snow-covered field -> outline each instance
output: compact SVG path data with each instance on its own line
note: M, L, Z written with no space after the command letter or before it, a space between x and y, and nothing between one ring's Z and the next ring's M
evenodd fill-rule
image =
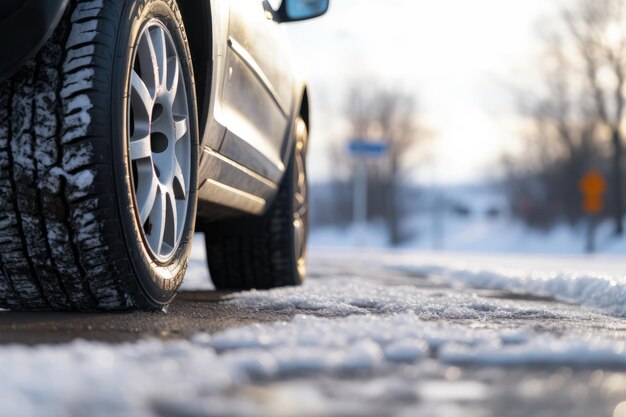
M518 219L511 217L504 195L496 189L485 187L451 187L440 190L449 204L432 209L434 195L425 192L423 196L423 207L414 207L402 222L402 231L407 237L400 247L412 250L441 250L479 253L582 254L586 252L588 228L587 222L583 221L574 226L562 223L546 230L531 229ZM311 233L312 246L353 248L358 247L387 248L389 244L388 232L382 221L372 221L365 227L351 225L343 228L339 227L315 225ZM614 222L610 219L605 219L596 227L595 238L596 253L626 255L626 237L616 237L614 233ZM454 212L452 201L468 211L464 215ZM497 215L490 215L491 210L496 210Z
M477 216L473 218L459 218L448 214L435 238L431 216L421 215L409 219L405 227L415 235L400 246L404 249L419 250L442 250L460 252L487 253L568 254L585 254L587 227L584 223L574 227L561 225L546 231L531 230L522 224L509 218L490 219L484 216ZM364 234L362 228L351 226L345 228L321 227L313 230L311 237L313 245L319 247L334 247L351 248L358 247L389 248L388 233L382 223L373 222L367 226ZM599 225L596 234L596 252L604 254L626 255L626 238L615 238L612 221L605 221Z
M250 325L210 334L199 333L189 340L169 341L145 340L130 344L116 345L79 341L66 345L29 347L13 346L0 347L0 416L14 417L127 416L362 416L610 416L626 394L626 307L626 258L536 257L527 256L507 257L406 252L316 250L312 255L310 280L302 287L230 295L224 302L257 312L298 311L292 321ZM195 250L186 290L209 287L199 245Z

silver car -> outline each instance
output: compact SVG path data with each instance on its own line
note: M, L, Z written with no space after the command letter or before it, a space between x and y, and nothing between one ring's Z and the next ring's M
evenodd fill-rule
M308 146L309 106L306 84L294 73L283 23L313 18L326 12L329 0L284 0L280 5L258 0L4 0L0 6L0 32L2 36L0 76L0 307L18 310L85 310L162 309L172 301L185 275L195 230L204 233L211 278L218 289L269 288L302 283L306 272L307 207L306 155Z

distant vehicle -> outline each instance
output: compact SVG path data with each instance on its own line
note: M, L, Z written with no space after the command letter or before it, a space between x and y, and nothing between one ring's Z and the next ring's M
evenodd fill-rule
M472 210L464 204L462 203L458 203L458 202L453 204L450 208L451 210L456 216L461 217L468 217L472 214Z
M79 310L162 309L171 302L183 280L189 258L194 231L204 232L211 276L217 288L248 289L300 284L305 276L308 204L305 158L308 144L309 108L306 84L295 76L283 23L312 18L326 13L329 0L285 0L280 2L255 0L2 0L0 7L0 54L0 230L0 307L21 310Z

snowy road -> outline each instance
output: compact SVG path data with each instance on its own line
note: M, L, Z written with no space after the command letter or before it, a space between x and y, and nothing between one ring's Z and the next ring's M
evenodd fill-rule
M211 293L206 268L196 251L185 290L167 314L79 315L30 315L0 312L0 375L0 416L181 416L447 416L582 416L626 417L626 310L626 258L517 257L318 250L312 254L310 280L301 288L235 294ZM8 343L29 343L31 347Z

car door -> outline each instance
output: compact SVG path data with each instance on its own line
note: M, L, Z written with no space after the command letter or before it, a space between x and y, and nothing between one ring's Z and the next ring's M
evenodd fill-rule
M228 44L222 100L222 112L227 131L220 149L220 153L275 182L279 182L285 169L282 159L293 97L293 79L288 42L284 29L277 21L271 5L267 0L230 0L230 14Z

